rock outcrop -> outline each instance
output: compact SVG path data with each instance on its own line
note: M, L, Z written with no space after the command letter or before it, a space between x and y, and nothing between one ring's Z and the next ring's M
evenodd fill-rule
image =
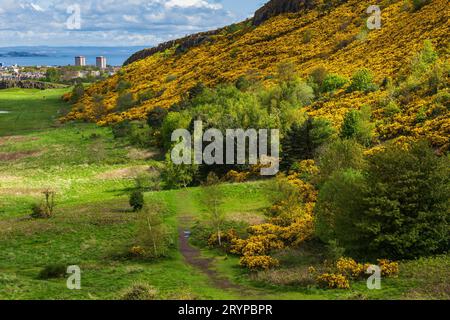
M253 20L253 25L257 26L261 24L265 21L275 16L285 13L295 13L304 10L313 9L315 6L315 0L271 0L261 8L256 11Z
M141 50L142 51L137 52L131 56L124 62L124 66L128 65L134 62L145 58L159 52L163 52L176 46L177 53L181 53L187 50L192 47L197 46L203 43L211 40L211 36L217 34L224 29L212 30L214 31L203 32L187 36L183 38L162 43L155 47Z

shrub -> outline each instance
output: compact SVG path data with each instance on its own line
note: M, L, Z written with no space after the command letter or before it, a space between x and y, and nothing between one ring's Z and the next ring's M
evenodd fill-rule
M347 84L348 80L345 78L335 74L330 74L326 76L321 85L321 92L332 92L343 87L343 86Z
M350 287L350 283L349 281L345 276L341 274L326 273L321 275L320 274L317 278L318 285L324 288L337 289L349 289Z
M131 83L129 81L121 80L119 80L117 84L116 89L117 92L121 93L126 90L132 87Z
M130 196L129 203L135 212L140 211L143 209L144 205L144 196L142 192L140 191L133 191Z
M129 135L129 134L131 130L131 125L130 121L126 120L119 122L112 125L111 127L114 138L123 138Z
M261 255L263 256L244 255L246 256L241 257L240 261L240 265L247 268L252 271L263 270L268 270L272 268L276 267L279 265L279 261L269 256Z
M168 83L169 82L175 81L177 78L177 76L173 74L170 75L169 74L166 78L166 82Z
M65 277L67 269L66 265L62 264L50 264L52 265L48 265L41 270L38 276L38 278L43 280L57 278L61 278Z
M312 40L313 36L313 31L309 29L308 29L304 31L302 36L302 40L304 44L306 44L310 42Z
M395 101L389 101L385 107L383 109L384 115L388 117L392 117L400 112L401 110L400 108Z
M32 218L49 218L53 216L55 206L55 202L54 198L55 196L55 192L49 189L42 191L42 193L44 196L44 201L38 204L33 204L31 207L32 212L31 215Z
M32 218L36 218L36 219L40 218L44 218L46 217L44 205L40 203L35 203L31 205L31 212L32 210L31 216Z
M380 267L381 268L382 276L389 277L394 277L398 275L399 271L399 263L397 262L393 262L386 259L378 259L378 264Z
M141 148L145 148L150 146L151 142L151 134L150 130L144 123L140 122L136 123L132 123L129 131L128 134L129 141L131 144Z
M159 107L157 106L147 113L147 123L150 128L161 128L162 125L165 117L167 116L168 112L169 111L165 108Z
M122 294L120 299L123 300L155 300L157 297L158 292L155 288L151 286L146 283L136 283L131 286L132 287L127 288L123 294Z
M123 112L129 109L135 105L135 101L133 97L133 94L129 92L124 92L120 94L116 102L116 110L119 112Z
M373 75L371 71L367 69L360 69L355 72L352 77L350 85L348 89L349 92L358 91L370 92L371 91L376 91L378 88L374 82L373 83L374 79Z
M414 11L418 11L419 10L426 5L432 2L430 1L432 0L412 0L412 3Z

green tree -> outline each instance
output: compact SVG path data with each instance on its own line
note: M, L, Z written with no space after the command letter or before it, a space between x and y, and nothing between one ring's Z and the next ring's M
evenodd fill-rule
M75 103L79 101L84 94L84 87L82 83L78 82L78 84L77 82L72 90L71 103Z
M167 256L171 245L173 243L172 236L167 227L161 214L162 209L160 204L156 203L157 204L152 204L152 208L144 207L143 211L139 216L137 224L137 232L135 238L135 245L144 249L144 257L153 258L153 259Z
M348 80L345 78L336 74L328 74L324 79L321 84L320 89L321 92L333 92L338 89L342 88L343 86L347 84Z
M170 153L168 153L166 157L165 165L161 173L161 177L166 189L177 189L182 187L186 188L193 181L198 169L198 166L193 164L179 164L181 165L174 164L170 158Z
M206 210L206 217L210 224L217 234L219 246L222 246L222 240L221 238L223 230L222 231L225 220L225 213L222 207L224 195L220 187L220 182L217 176L211 171L208 176L206 181L202 188L202 202Z
M444 252L449 249L450 233L449 222L450 204L448 195L450 191L450 163L448 157L437 157L425 141L411 145L410 150L403 150L394 145L387 146L386 150L369 157L367 171L336 171L320 190L316 208L317 232L321 239L328 241L334 237L347 253L357 257L378 258L383 257L395 259L412 258Z
M325 146L321 149L318 155L318 164L320 171L320 180L325 181L332 176L335 172L349 169L360 170L364 168L366 164L364 157L364 150L362 146L354 140L336 139Z
M348 89L348 91L352 92L355 91L362 91L366 92L375 91L379 88L377 86L374 82L374 77L371 71L367 69L363 68L356 71L352 76L350 85Z
M370 145L373 139L373 133L374 125L371 121L371 111L370 107L364 106L359 110L351 109L345 116L340 132L340 137L346 139L354 139L363 145L368 146Z
M290 168L292 164L301 160L313 159L316 152L319 147L330 141L333 136L335 131L330 122L325 119L308 117L307 120L300 124L296 122L289 130L281 142L282 146L282 161L281 166L285 169Z
M186 112L169 112L163 121L161 129L161 137L162 141L161 144L164 148L165 151L170 150L173 143L171 140L172 134L175 130L180 129L187 129L191 121L191 115Z

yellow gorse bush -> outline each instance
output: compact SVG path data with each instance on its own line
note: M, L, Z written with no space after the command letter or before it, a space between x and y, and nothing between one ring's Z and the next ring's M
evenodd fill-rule
M270 269L279 265L279 261L278 260L266 255L257 256L249 256L247 255L240 258L240 265L249 269L250 270L254 271L261 270L266 270Z
M319 286L332 289L349 289L350 287L350 283L348 279L344 275L340 274L324 273L326 274L319 275L316 279Z

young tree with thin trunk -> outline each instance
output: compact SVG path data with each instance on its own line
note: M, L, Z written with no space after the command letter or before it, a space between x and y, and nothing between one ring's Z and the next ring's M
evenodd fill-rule
M206 182L202 188L202 201L206 209L206 216L213 228L217 234L219 246L222 246L221 236L223 225L225 221L225 214L221 206L223 203L223 199L224 195L220 187L220 182L217 176L212 171L208 176Z

